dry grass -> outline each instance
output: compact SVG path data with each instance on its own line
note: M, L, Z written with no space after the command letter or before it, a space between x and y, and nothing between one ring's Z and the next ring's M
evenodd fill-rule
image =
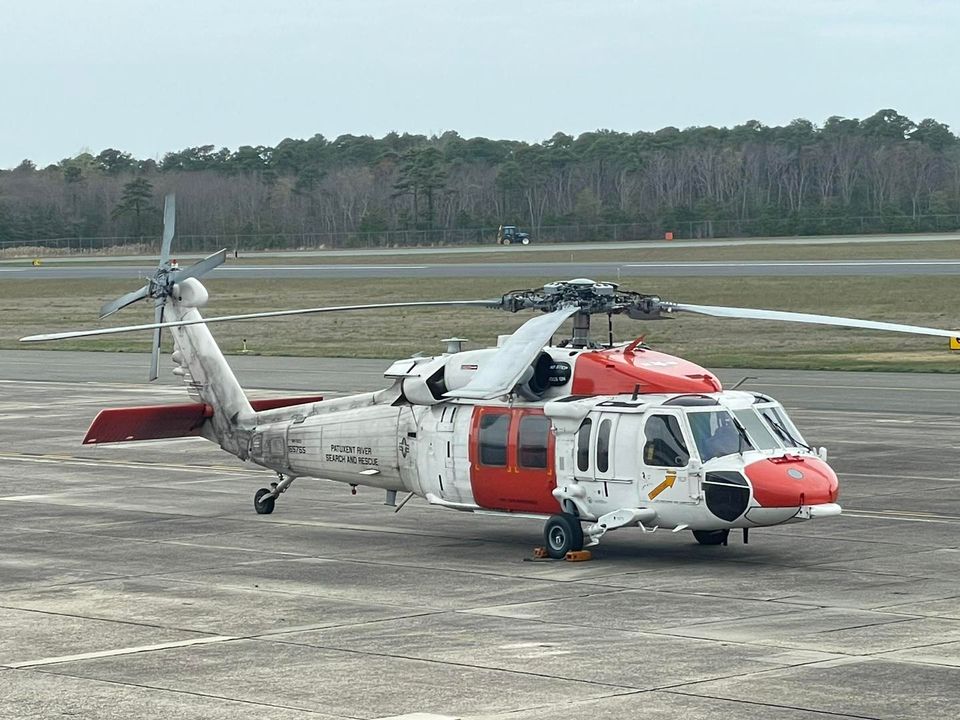
M870 369L960 372L960 356L949 353L945 339L782 323L723 320L686 315L668 321L643 323L617 317L613 327L618 340L644 334L652 345L712 367L777 367L823 369ZM341 357L402 357L417 352L434 353L441 347L441 339L453 335L472 339L471 348L493 344L498 334L510 332L530 317L480 309L449 308L340 313L213 325L215 335L227 353L239 351L245 338L249 350L260 354ZM808 277L800 278L666 278L628 281L624 286L679 301L813 312L949 328L960 327L960 294L952 277ZM514 288L537 286L554 278L542 277L490 279L436 279L415 284L405 279L367 280L214 280L207 283L212 298L206 316L263 310L372 302L492 297ZM136 282L5 280L0 285L0 302L4 309L0 348L22 347L15 339L27 334L97 326L96 313L101 303L133 288ZM150 343L146 333L31 347L128 351L146 351ZM150 321L150 307L145 303L128 308L103 325L124 325ZM606 320L595 316L594 336L605 340Z

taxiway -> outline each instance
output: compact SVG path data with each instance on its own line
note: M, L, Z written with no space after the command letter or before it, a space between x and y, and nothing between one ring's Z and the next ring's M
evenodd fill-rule
M277 719L376 718L424 713L442 717L526 720L566 717L710 718L720 720L954 717L960 704L960 467L960 376L727 371L724 380L759 374L750 386L782 398L811 443L827 446L842 481L841 518L754 531L747 546L732 536L729 547L700 547L686 534L624 530L606 537L590 563L532 562L531 549L540 542L540 522L430 509L417 499L395 514L377 491L299 480L270 516L254 515L251 494L271 478L196 439L96 447L79 446L87 423L101 407L183 401L185 393L171 381L147 387L145 356L26 351L0 353L0 718L184 717ZM331 361L232 357L240 378L261 396L307 389L331 394L380 386L384 361Z

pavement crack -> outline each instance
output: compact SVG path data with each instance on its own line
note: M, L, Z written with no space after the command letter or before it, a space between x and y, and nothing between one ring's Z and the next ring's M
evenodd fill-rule
M810 713L854 720L885 720L880 716L843 713L828 710L808 708L795 705L789 705L748 700L741 698L734 699L720 696L690 692L684 692L674 689L664 689L658 691L670 694L739 703L752 706L769 708L779 710L793 710Z
M313 714L323 717L330 717L330 713L303 707L283 704L248 700L219 694L177 689L151 684L93 678L83 675L59 671L55 672L38 668L27 668L19 672L34 672L53 676L64 677L122 687L131 687L168 693L178 695L225 701L251 706L295 711ZM349 718L353 720L362 720L365 716L342 715L341 717Z

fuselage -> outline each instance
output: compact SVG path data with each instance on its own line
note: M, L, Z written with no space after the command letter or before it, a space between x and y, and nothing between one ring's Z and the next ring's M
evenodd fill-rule
M546 347L536 378L528 378L526 390L495 400L444 400L443 390L464 383L483 361L484 351L403 361L386 372L396 383L391 390L258 414L258 423L249 436L249 460L289 476L318 478L414 493L437 505L463 510L549 515L568 511L591 522L623 508L655 510L655 525L666 528L715 529L763 526L839 513L837 479L821 451L810 449L780 404L767 396L741 391L723 391L715 376L692 363L646 349L582 350Z

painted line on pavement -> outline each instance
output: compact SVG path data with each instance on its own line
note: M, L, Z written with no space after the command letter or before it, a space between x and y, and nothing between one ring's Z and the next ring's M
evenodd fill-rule
M412 266L408 265L402 266L349 265L313 265L283 266L265 265L263 266L237 266L229 267L221 266L217 271L224 272L247 272L259 270L306 271L313 271L320 270L325 271L348 270L417 270L428 269L429 266L424 265Z
M668 263L660 262L625 264L621 267L642 268L686 268L709 267L725 268L750 267L871 267L960 265L960 260L910 260L906 261L737 261L709 262L693 261Z
M4 663L5 667L16 669L26 668L60 663L126 655L191 646L218 643L239 639L233 636L213 636L173 642L123 648L71 655L52 657L13 663Z

